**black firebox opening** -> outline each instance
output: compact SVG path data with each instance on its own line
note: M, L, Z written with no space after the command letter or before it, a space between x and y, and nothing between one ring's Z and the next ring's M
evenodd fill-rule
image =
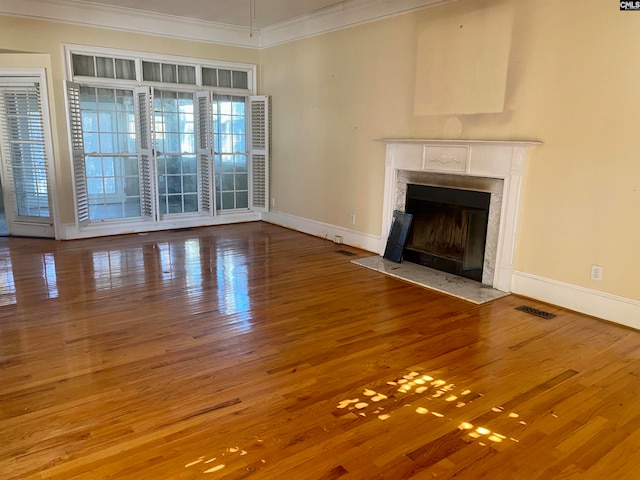
M406 212L413 214L413 221L403 253L404 260L478 281L482 281L482 277L490 198L490 193L432 186L409 184L407 187Z

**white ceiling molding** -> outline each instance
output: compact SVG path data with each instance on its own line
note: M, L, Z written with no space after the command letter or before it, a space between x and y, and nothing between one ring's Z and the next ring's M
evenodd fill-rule
M391 1L379 0L352 0L341 5L330 7L318 12L275 25L260 29L261 47L266 48L313 36L370 22L422 9L456 1L457 0L395 0Z
M259 36L255 34L250 38L250 30L246 28L162 14L143 12L138 10L94 4L89 4L85 7L78 9L78 3L61 0L1 0L0 5L0 14L51 20L69 24L147 34L172 38L247 47L259 48Z
M0 5L0 14L57 21L62 23L140 33L172 38L253 48L265 48L409 12L450 2L457 0L347 0L339 5L327 8L258 30L254 30L252 38L248 28L157 13L143 12L139 10L83 2L82 8L78 8L79 3L66 0L1 0Z

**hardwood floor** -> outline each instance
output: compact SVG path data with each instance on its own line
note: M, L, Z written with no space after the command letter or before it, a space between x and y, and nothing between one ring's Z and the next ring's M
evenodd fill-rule
M357 479L638 479L640 466L640 333L565 310L514 296L478 306L397 280L352 264L333 243L263 223L257 223L67 242L0 238L0 478L5 479ZM547 321L514 309L524 304L557 314ZM368 253L345 247L361 256Z

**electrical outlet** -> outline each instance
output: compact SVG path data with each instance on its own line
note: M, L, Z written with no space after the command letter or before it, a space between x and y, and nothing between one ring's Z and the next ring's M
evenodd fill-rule
M596 281L602 281L603 273L603 266L593 264L591 267L591 280Z
M338 235L335 235L334 238L334 243L339 244L343 244L343 237Z
M273 196L271 199L271 207L274 207L275 205L275 199Z
M356 216L355 214L351 214L349 219L349 223L352 225L355 225L356 223Z

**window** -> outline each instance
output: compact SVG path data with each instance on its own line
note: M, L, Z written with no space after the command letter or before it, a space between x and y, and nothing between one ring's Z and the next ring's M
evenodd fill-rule
M118 218L137 217L141 216L139 166L137 157L133 90L128 90L87 87L80 87L80 104L85 158L84 156L90 221Z
M216 199L218 210L229 210L243 208L248 208L249 199L246 137L247 133L245 101L244 97L221 95L213 95L213 123L215 170Z
M143 81L155 82L196 85L196 69L194 66L170 64L164 63L142 61Z
M72 61L74 76L94 77L111 79L132 80L136 79L135 61L131 59L127 59L85 55L73 54Z
M161 215L180 213L198 212L198 177L195 147L194 114L194 100L192 94L155 90L154 98L155 147L158 177L159 211Z
M69 73L77 83L70 83L68 88L78 217L79 225L117 221L188 222L189 218L255 211L266 211L266 202L251 202L253 190L265 191L266 187L256 184L269 180L259 169L253 177L251 145L249 141L254 125L251 93L254 66L204 65L188 59L138 57L134 59L111 54L80 51L70 52ZM142 87L131 82L131 75Z

